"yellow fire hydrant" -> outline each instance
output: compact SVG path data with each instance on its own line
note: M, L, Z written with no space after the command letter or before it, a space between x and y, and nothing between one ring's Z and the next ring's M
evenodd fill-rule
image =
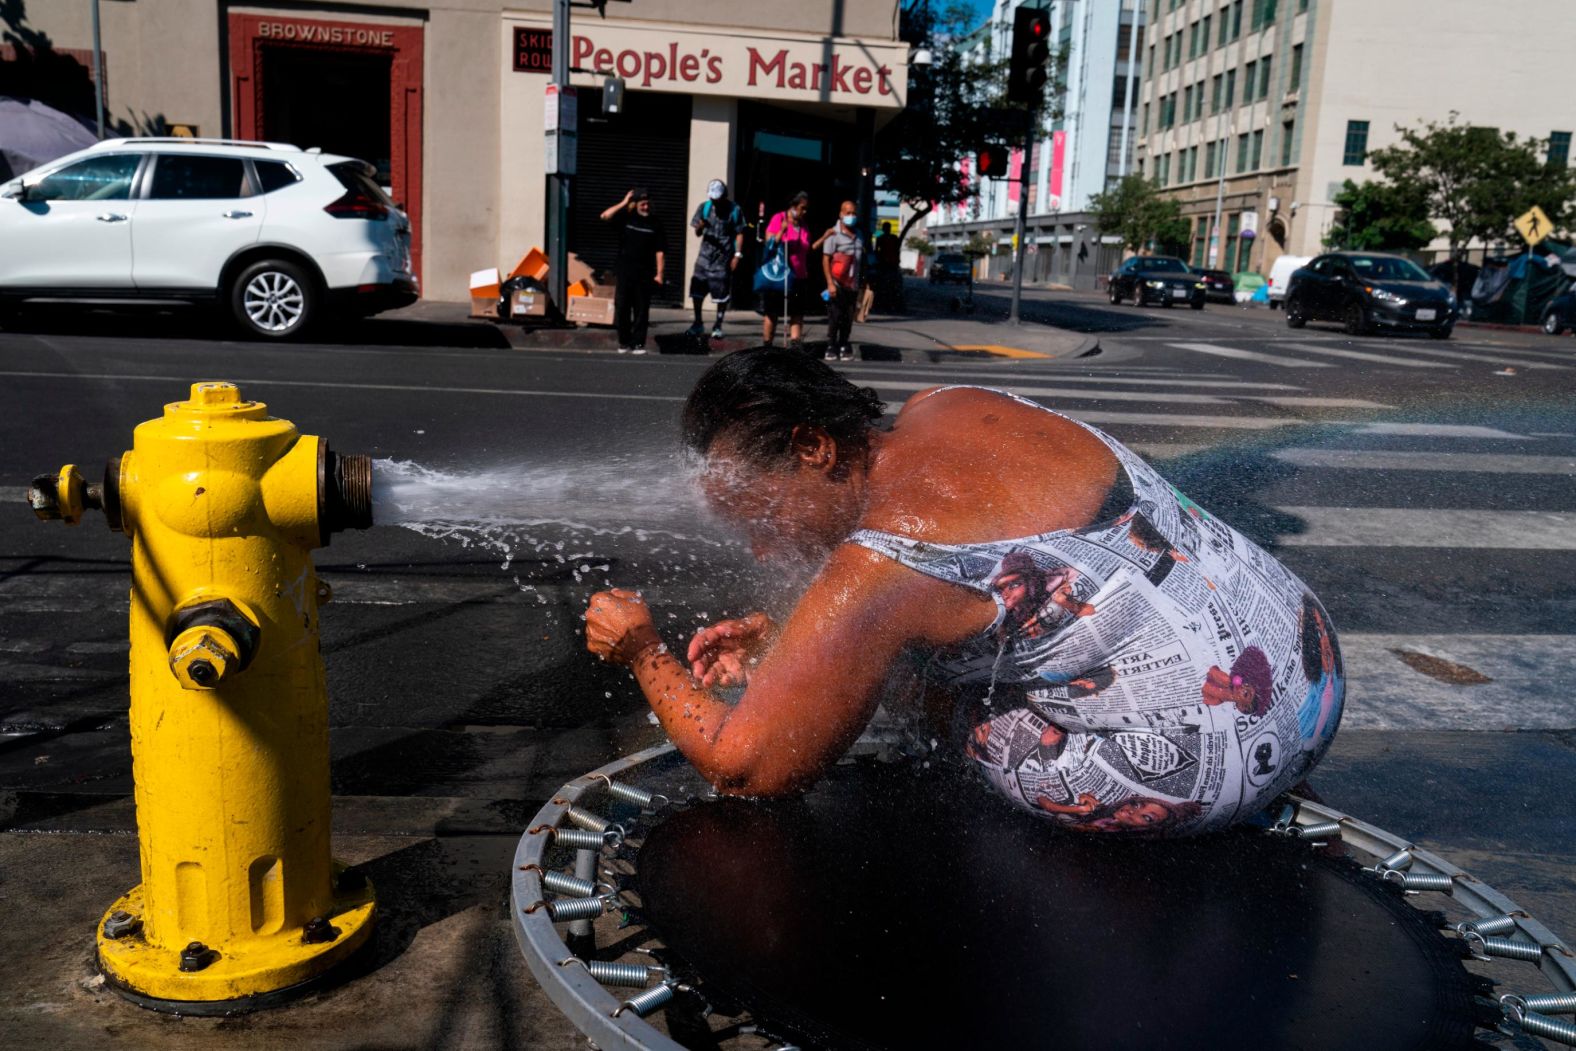
M86 508L97 508L133 541L130 613L130 724L142 882L106 911L97 938L103 973L118 990L148 1007L211 1014L263 1006L312 985L368 939L376 904L369 881L331 859L328 713L317 613L331 593L317 578L309 553L337 531L371 525L371 463L366 456L338 456L318 437L306 436L227 382L194 383L189 400L166 405L163 416L136 427L132 451L109 463L102 485L88 485L73 465L35 480L28 498L39 517L77 523Z

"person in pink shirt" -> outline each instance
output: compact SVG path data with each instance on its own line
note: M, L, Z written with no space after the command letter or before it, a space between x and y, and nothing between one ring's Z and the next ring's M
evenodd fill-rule
M760 308L763 318L763 343L770 346L773 342L778 318L787 313L789 325L788 340L790 346L802 346L805 299L810 292L809 275L809 260L812 249L812 239L804 224L809 202L808 194L801 191L794 196L785 210L773 216L766 229L767 245L780 241L786 249L793 284L785 296L779 288L763 292L760 298Z

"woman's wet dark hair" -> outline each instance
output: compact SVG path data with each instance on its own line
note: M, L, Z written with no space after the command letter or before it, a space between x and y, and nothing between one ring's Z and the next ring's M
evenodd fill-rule
M824 429L842 448L861 451L867 446L871 427L884 413L883 401L873 388L855 386L828 365L800 350L767 346L729 353L704 372L686 401L682 417L682 435L686 448L704 457L722 434L736 437L740 452L755 466L770 467L787 454L795 426L812 425Z
M791 208L801 203L808 203L810 199L808 192L804 191L799 191L789 201L788 207Z

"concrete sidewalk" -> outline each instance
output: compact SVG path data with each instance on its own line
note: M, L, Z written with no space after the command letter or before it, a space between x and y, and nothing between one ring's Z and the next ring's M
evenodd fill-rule
M1031 323L1015 327L998 318L951 311L946 303L924 302L906 314L873 314L867 322L853 326L853 343L862 360L935 361L972 358L1029 361L1080 357L1099 348L1098 336ZM618 343L613 329L607 327L526 325L469 319L469 303L424 300L405 308L378 316L380 320L494 328L517 350L568 350L616 353ZM653 308L647 345L650 352L670 354L721 354L761 344L761 317L751 309L729 312L721 340L708 338L715 314L709 302L703 314L707 334L697 339L686 333L694 321L690 308ZM824 317L814 316L805 318L805 343L813 352L825 346L826 325Z

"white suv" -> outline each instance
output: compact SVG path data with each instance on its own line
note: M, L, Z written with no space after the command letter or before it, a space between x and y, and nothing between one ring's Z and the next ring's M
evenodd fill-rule
M106 140L0 185L0 312L37 300L218 302L249 335L277 339L293 337L326 313L368 315L414 302L420 293L411 266L409 220L372 178L373 168L362 161L279 144L222 140L144 138Z

